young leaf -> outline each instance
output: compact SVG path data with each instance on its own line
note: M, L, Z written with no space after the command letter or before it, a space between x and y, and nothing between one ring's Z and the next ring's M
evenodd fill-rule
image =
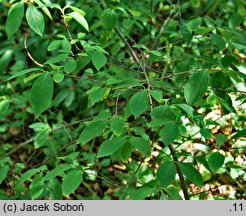
M95 52L92 52L91 57L92 55L92 62L96 69L99 70L106 64L107 60L106 56L102 53L97 51L93 51Z
M138 137L131 137L130 141L133 146L137 149L143 154L147 156L149 156L151 153L151 146L150 141L148 141L142 138Z
M69 15L73 18L83 27L88 31L89 31L89 27L87 22L85 18L80 13L76 12L72 12L67 15Z
M46 6L39 0L34 0L40 7L47 16L52 20L52 17L50 12Z
M99 148L97 156L98 158L112 155L114 153L123 146L126 140L126 137L121 137L123 138L117 138L109 140L104 141Z
M63 81L64 77L64 74L58 73L57 73L53 75L53 78L54 82L58 83L62 81Z
M179 130L178 125L177 125L173 123L168 123L170 124L165 125L165 127L161 130L160 135L162 139L162 140L166 146L173 142L179 135Z
M161 186L165 188L172 183L175 178L176 172L176 168L173 161L164 161L158 169L157 172L157 180L160 185Z
M62 184L62 190L64 195L68 195L72 193L78 188L81 183L83 178L82 177L82 172L79 170L72 170L74 171L70 171L64 178Z
M180 163L182 162L178 163L178 165L181 171L185 176L188 180L192 182L198 186L201 187L203 186L203 180L201 175L198 171L198 170L193 167L192 164L188 163Z
M82 15L83 16L87 15L86 14L84 11L76 7L69 5L65 6L68 7L72 9L73 11L78 13Z
M209 83L210 78L208 72L206 71L202 71L204 72L198 72L193 74L190 78L186 84L184 88L184 96L188 104L192 106L197 101L202 98L206 91Z
M6 22L6 32L9 40L16 32L17 32L22 22L24 15L24 3L25 2L21 1L20 2L13 4L8 13L8 14Z
M111 122L110 127L110 128L114 134L118 137L124 132L124 121L120 119L115 119Z
M15 73L6 80L9 81L10 80L18 77L29 73L35 71L42 71L42 69L38 68L30 68L26 69L19 71Z
M33 111L37 117L39 115L47 109L50 105L52 101L54 85L53 82L53 80L49 73L45 73L37 78L34 83L31 90L30 95L30 99L31 107Z
M148 108L149 103L148 98L146 91L143 90L136 93L132 96L129 102L129 105L131 113L134 115L135 119L145 112Z
M28 7L26 12L26 16L27 22L31 29L36 33L42 37L45 25L43 14L33 5L32 4L28 4Z
M105 121L95 121L91 123L84 129L79 138L79 142L82 146L83 145L87 143L96 137L100 136L102 133L107 124L107 122Z
M210 167L211 171L216 172L224 163L225 157L221 154L218 152L214 152L216 153L213 153L209 156L208 161L209 169Z

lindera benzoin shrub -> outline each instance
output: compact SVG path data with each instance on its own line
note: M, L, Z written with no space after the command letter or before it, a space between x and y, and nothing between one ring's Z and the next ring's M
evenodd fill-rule
M245 5L244 1L173 1L88 1L57 1L43 0L9 1L1 0L0 47L0 199L196 199L243 199L245 195L245 98L246 23Z

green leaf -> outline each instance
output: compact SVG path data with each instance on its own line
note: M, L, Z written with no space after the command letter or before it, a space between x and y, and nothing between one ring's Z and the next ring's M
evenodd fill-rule
M34 0L34 2L36 2L47 16L52 20L52 17L50 12L48 8L39 0Z
M220 147L226 142L227 138L228 137L222 134L215 134L215 139L218 146Z
M111 122L110 127L110 128L114 134L118 137L124 132L124 121L120 119L115 119Z
M60 164L62 165L59 165L55 168L47 173L43 179L43 181L51 180L52 179L56 177L57 176L63 176L65 171L72 168L72 166L70 165L64 164Z
M20 185L31 178L32 176L41 171L46 169L46 166L42 166L38 168L33 168L28 170L24 173L23 173L19 179L18 179L16 183L16 186L17 188L19 184Z
M107 124L107 122L105 121L95 121L91 123L84 129L79 138L79 142L82 146L83 145L87 143L93 139L101 135L102 135L103 131Z
M172 186L170 188L169 186L166 190L169 195L170 195L173 200L183 200L181 196L179 194L180 189L178 188L176 188Z
M246 137L246 128L244 128L244 129L238 132L234 135L233 135L232 139L234 139L242 137Z
M213 42L217 47L218 45L218 48L222 50L225 49L226 45L225 41L224 40L220 35L216 34L213 34L210 36Z
M103 24L104 26L107 30L111 30L114 29L115 25L116 27L117 22L117 18L116 14L113 10L107 9L107 10L103 12L102 19Z
M235 14L231 14L233 15L229 18L228 23L229 21L229 26L234 28L240 25L243 20L240 14L236 13Z
M200 130L200 134L206 139L210 139L212 136L212 134L211 129L204 128Z
M130 195L130 199L133 200L142 200L151 195L155 190L154 188L150 187L142 187L140 188L139 188L135 190L133 190L133 191Z
M50 59L45 62L45 64L53 64L61 62L65 60L66 60L66 59L68 56L68 54L60 54L58 55L50 58Z
M68 39L65 38L63 39L61 45L62 43L62 49L63 47L62 51L65 52L71 52L71 50L72 46Z
M111 89L107 88L96 87L98 86L90 88L87 92L88 96L88 108L92 107L93 106L97 103L106 99L110 91L110 90Z
M83 16L87 15L86 14L84 11L76 7L69 5L65 6L68 7L72 9L73 11L78 13L82 15Z
M120 158L123 162L127 162L130 157L132 153L133 148L132 147L131 143L127 142L121 147L120 156Z
M44 73L42 72L38 72L40 73L35 73L30 75L22 80L25 82L26 83L38 77L42 74Z
M58 49L61 45L62 41L60 40L56 40L52 41L49 45L47 49L48 51L52 51Z
M103 67L104 67L107 61L107 60L106 56L102 53L97 51L93 51L91 54L92 62L96 69L99 70Z
M9 166L3 166L5 167L0 167L0 185L1 185L3 181L6 177L10 168Z
M6 32L9 40L16 32L17 32L22 22L24 15L24 3L25 2L21 1L20 2L13 4L10 9L8 13L7 19L6 22Z
M224 97L226 98L224 98L217 96L217 97L219 100L222 106L222 109L225 114L232 113L237 113L237 112L233 106L232 101L229 95L228 94Z
M50 197L54 200L62 200L62 190L60 181L56 178L52 178L52 180L51 178L48 184L48 188L50 195Z
M145 90L144 90L136 93L132 96L129 102L129 105L131 113L134 115L135 119L145 112L148 108L149 103L147 94Z
M40 36L41 36L42 38L45 25L43 14L33 5L32 4L28 4L28 7L26 12L26 16L27 22L31 29Z
M161 186L165 188L172 183L175 178L176 172L176 168L173 161L164 161L160 166L157 171L157 180L160 185Z
M83 180L82 176L82 172L79 170L72 170L74 171L70 171L64 178L62 184L62 190L64 195L68 195L72 193L78 188L82 181Z
M58 73L57 73L53 75L53 78L54 82L58 83L64 80L64 74Z
M3 72L9 65L12 59L12 55L14 54L13 50L7 49L9 50L6 50L0 59L0 67Z
M193 119L194 117L194 109L190 106L186 104L176 104L174 105L183 111L190 117Z
M87 22L85 18L79 13L74 11L74 12L69 13L68 15L75 19L78 23L88 31L89 31L89 27Z
M182 162L178 163L178 165L181 171L187 179L197 185L197 186L202 187L203 185L203 180L201 174L193 167L191 163L180 163Z
M64 71L68 74L72 72L76 69L77 65L76 61L74 59L70 59L65 63L64 67Z
M104 141L99 148L97 156L98 158L112 155L113 154L119 149L123 146L126 140L126 137L121 137L123 138L117 138L109 140Z
M220 168L221 168L224 163L225 157L221 154L218 152L214 152L216 153L213 153L209 156L208 161L209 169L210 167L211 171L215 172Z
M158 106L153 109L150 114L152 119L151 125L154 126L161 126L168 123L174 122L176 119L176 118L170 107L171 106L164 105L160 105L162 106Z
M180 27L180 32L185 41L189 44L190 43L192 39L192 35L189 30L185 25L184 25Z
M158 102L160 103L164 102L163 95L163 91L159 90L151 90L150 93L153 98Z
M170 124L165 125L163 129L161 130L160 135L162 140L166 146L173 142L179 135L179 130L178 125L177 125L173 123L168 123Z
M202 98L206 91L210 80L209 75L207 71L203 71L205 72L199 72L192 74L190 78L186 84L184 88L184 95L186 100L188 104L192 106L196 102L200 99Z
M0 112L1 114L5 114L9 111L10 99L8 97L4 96L0 96Z
M47 109L50 105L52 101L53 93L54 85L53 87L53 82L52 78L49 73L45 73L37 78L34 83L31 90L30 95L30 99L31 107L33 111L37 117L39 115Z
M40 172L39 174L35 176L35 177L32 181L30 185L30 192L32 200L36 199L41 196L44 190L44 184L42 180L43 176L42 172L41 174Z
M139 137L131 137L130 141L133 146L143 154L147 156L150 156L151 152L151 145L150 141L144 139Z

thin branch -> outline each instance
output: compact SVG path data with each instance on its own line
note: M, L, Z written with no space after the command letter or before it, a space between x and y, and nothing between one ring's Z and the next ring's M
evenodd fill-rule
M153 46L153 50L155 50L157 47L159 43L159 40L161 36L162 35L165 28L171 18L175 16L177 15L177 13L173 16L173 11L171 11L169 15L165 21L164 21L163 25L162 25L159 33L156 38Z
M0 157L0 160L13 154L18 150L23 147L33 142L34 141L34 137L32 138L31 138L28 140L22 143L18 144L18 146L11 150L7 153L4 156ZM91 117L81 120L76 121L69 124L63 125L57 128L53 129L52 128L49 132L49 134L54 132L65 128L71 126L81 123L83 121L85 121L91 119Z
M119 199L120 199L120 200L124 198L126 192L130 185L131 184L133 183L135 179L137 174L143 163L146 158L145 156L142 161L141 159L141 161L139 165L135 171L131 179L127 184L125 187L125 188Z
M181 188L183 192L185 200L189 200L188 188L187 188L185 180L183 174L180 169L178 165L178 159L176 155L176 151L172 144L171 145L170 143L169 148L171 152L171 154L175 163L176 170L178 174L180 181Z
M32 61L33 62L37 65L41 67L44 67L44 65L36 61L32 56L28 50L27 43L27 35L24 40L24 47L26 51L28 56Z
M122 34L120 30L116 25L115 30L116 32L125 44L126 45L134 60L136 61L143 72L145 77L147 81L148 90L147 88L148 96L151 110L152 112L152 103L153 105L151 94L150 95L151 86L146 69L145 61L144 59L142 64L141 62L137 56L137 55L131 46L125 38L123 34Z
M143 64L143 70L147 83L148 89L147 89L150 106L152 112L153 109L153 105L152 107L153 103L152 98L150 92L152 87L148 76L147 71L146 73L145 61L143 61L144 66Z
M28 166L31 168L35 168L41 166L45 164L56 156L57 154L63 150L64 150L72 145L77 144L77 140L73 141L59 149L59 150L53 153L52 155L42 162L32 166Z
M139 64L140 64L140 61L137 55L130 44L128 42L124 36L121 32L119 28L116 26L115 29L116 32L121 39L125 44L127 48L131 54L134 60Z

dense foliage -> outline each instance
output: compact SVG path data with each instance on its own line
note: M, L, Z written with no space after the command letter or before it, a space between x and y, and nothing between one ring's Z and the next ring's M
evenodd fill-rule
M245 84L246 72L246 13L244 0L145 0L139 1L117 0L85 0L81 1L49 0L0 0L0 191L0 199L200 199L244 199L246 194L245 152L246 144L246 88Z

